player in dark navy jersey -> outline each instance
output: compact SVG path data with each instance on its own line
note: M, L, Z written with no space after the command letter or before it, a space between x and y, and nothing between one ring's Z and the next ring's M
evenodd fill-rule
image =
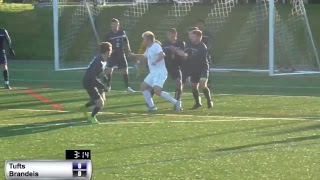
M211 54L213 50L213 36L211 32L206 28L205 27L205 21L201 19L200 18L197 22L197 26L202 32L202 42L207 46L208 52L208 56L209 64L210 64L214 63L212 62L212 58ZM211 87L211 83L210 85L211 79L210 81L210 77L209 75L208 83L208 87Z
M199 30L195 30L191 32L190 36L191 44L190 43L188 47L186 47L184 51L181 50L177 51L177 54L185 58L185 63L188 68L187 73L185 77L191 76L190 77L191 84L193 95L194 97L196 102L192 109L196 109L202 106L201 101L199 95L199 85L202 90L207 100L208 109L213 107L213 105L209 88L207 87L207 83L209 75L209 64L207 56L207 49L206 45L202 42L201 43L202 37L202 32Z
M104 78L105 83L106 83L109 90L111 90L111 82L113 70L114 66L118 66L118 69L122 71L123 77L123 79L125 83L125 87L127 92L134 92L129 85L128 65L124 50L124 42L125 44L126 42L129 53L131 52L131 48L130 47L128 38L125 31L119 29L120 25L119 20L114 18L113 17L111 24L111 29L106 35L104 39L104 41L109 42L111 43L113 47L113 51L109 60L108 59L107 68L107 74L106 78Z
M11 56L15 56L14 50L13 50L10 37L8 33L5 29L1 28L0 29L0 63L3 73L4 80L5 84L5 88L7 89L11 89L10 85L9 84L9 73L7 64L7 60L5 51L4 47L4 43L5 41L7 45L9 49L9 51Z
M182 77L181 66L183 62L183 58L182 57L177 55L176 52L178 50L184 50L185 46L184 42L177 39L177 30L174 28L172 28L167 31L167 41L162 44L162 47L166 55L165 58L165 62L168 73L168 74L175 82L175 99L180 100L181 100L181 95L183 87L182 84Z
M112 51L112 46L111 44L107 42L103 42L100 46L100 54L94 57L94 58L89 65L83 78L83 86L84 88L87 92L90 98L89 102L85 105L86 108L95 105L94 109L92 111L91 116L87 119L92 123L97 123L96 116L95 118L96 115L104 105L104 102L103 93L108 91L107 87L98 80L99 76L103 72L105 68ZM87 113L85 108L84 107L85 114L87 117Z

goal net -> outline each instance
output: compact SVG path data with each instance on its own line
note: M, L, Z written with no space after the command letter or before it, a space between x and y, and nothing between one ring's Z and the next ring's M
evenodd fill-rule
M207 27L214 35L214 70L219 71L238 71L267 72L271 75L279 75L302 74L319 73L319 61L317 51L314 44L304 5L302 0L292 0L290 4L283 5L273 0L258 0L254 5L242 5L236 4L235 0L218 0L211 10L206 20ZM251 11L247 12L249 6Z
M184 19L188 14L195 2L199 2L199 0L174 0L174 3L170 10L167 13L162 19L159 24L158 24L155 32L156 36L156 38L162 41L166 40L166 32L167 32L169 28L177 27L182 23Z
M55 70L70 70L85 69L92 58L98 51L98 45L100 42L100 37L103 37L106 29L99 27L99 23L95 22L100 18L103 22L103 17L98 16L102 10L103 6L100 6L98 0L82 0L79 4L72 6L66 6L66 0L53 0L53 7L54 29L54 48ZM129 32L133 31L134 26L145 13L148 9L148 4L151 3L156 2L156 0L135 0L127 7L121 19L121 25Z

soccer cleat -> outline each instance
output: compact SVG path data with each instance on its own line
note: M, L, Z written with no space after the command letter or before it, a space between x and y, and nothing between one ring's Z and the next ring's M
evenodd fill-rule
M11 88L9 84L5 84L4 88L7 89L11 89Z
M182 111L181 110L181 101L179 100L178 99L175 105L175 110L178 112Z
M130 87L129 87L125 90L128 92L136 92Z
M177 105L176 104L173 106L173 110L176 110L174 111L180 112L178 111L177 111ZM181 101L179 99L180 103L180 111L181 111L183 111ZM177 102L178 102L178 101L177 100Z
M200 108L202 105L203 104L197 103L190 109L194 110Z
M208 109L214 108L213 107L213 102L212 101L208 101L207 106L208 104Z
M147 112L153 112L157 111L157 109L154 105L154 107L148 107Z
M96 118L97 117L90 117L89 116L88 121L92 123L90 124L98 124L98 122Z

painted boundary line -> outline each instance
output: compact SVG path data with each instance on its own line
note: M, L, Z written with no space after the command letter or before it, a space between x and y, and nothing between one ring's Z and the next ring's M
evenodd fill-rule
M214 96L245 96L262 97L283 97L287 98L291 97L308 98L320 98L320 97L316 96L303 96L285 95L264 95L246 94L215 94L213 93ZM69 88L71 89L65 88L44 88L38 87L40 88L33 88L33 90L48 90L65 91L81 91L85 92L85 90L83 89L75 89ZM120 93L127 93L129 92L118 90L112 90L111 93L113 92ZM13 89L23 89L28 87L16 87ZM134 91L136 92L132 92L130 93L135 93L139 94L142 92L138 91ZM189 95L193 93L189 92L185 92L182 94L187 94ZM175 93L173 92L171 92L167 91L167 92L171 93Z
M317 86L275 86L269 85L271 86L265 85L259 85L233 84L215 84L215 86L230 87L243 87L260 88L277 88L294 89L320 89L320 85L319 87ZM10 79L13 81L19 81L36 82L47 82L64 83L80 83L80 79L79 81L69 80L44 80L46 79L41 80L37 80L27 79L29 80L23 79ZM120 82L119 82L116 81L111 83L115 84L121 84L124 82ZM144 80L141 80L141 82L130 82L133 84L142 84L140 83Z
M237 122L260 121L314 121L320 121L320 117L308 117L286 118L274 118L252 117L237 117L217 116L205 116L211 119L203 120L199 120L191 121L182 120L160 121L128 121L106 122L100 122L97 124L102 125L119 125L140 124L154 124L177 123L208 123L231 122ZM89 125L90 124L86 121L82 121L80 122L68 122L62 123L32 124L29 127L28 124L19 123L7 124L0 124L0 127L7 126L26 126L21 128L32 129L54 126L73 125L85 125L85 124ZM46 110L24 109L8 109L6 110L13 111L19 111L42 112L50 112L65 113L69 113L73 111ZM110 114L133 115L138 113L127 114L121 113L119 113L105 112L101 112L101 114ZM185 117L177 114L174 116L181 117ZM144 115L150 115L150 114L141 114ZM227 118L225 119L219 119L220 118ZM156 114L152 114L151 115L155 115ZM192 117L196 117L198 116L194 116Z

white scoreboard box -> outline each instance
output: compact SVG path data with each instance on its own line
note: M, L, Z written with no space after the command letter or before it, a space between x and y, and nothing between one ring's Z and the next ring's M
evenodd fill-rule
M11 161L5 161L5 176L6 180L13 180L26 179L30 180L37 179L49 179L54 180L59 179L70 180L74 179L81 180L90 180L92 175L92 165L91 160L22 160L20 161L16 160Z

